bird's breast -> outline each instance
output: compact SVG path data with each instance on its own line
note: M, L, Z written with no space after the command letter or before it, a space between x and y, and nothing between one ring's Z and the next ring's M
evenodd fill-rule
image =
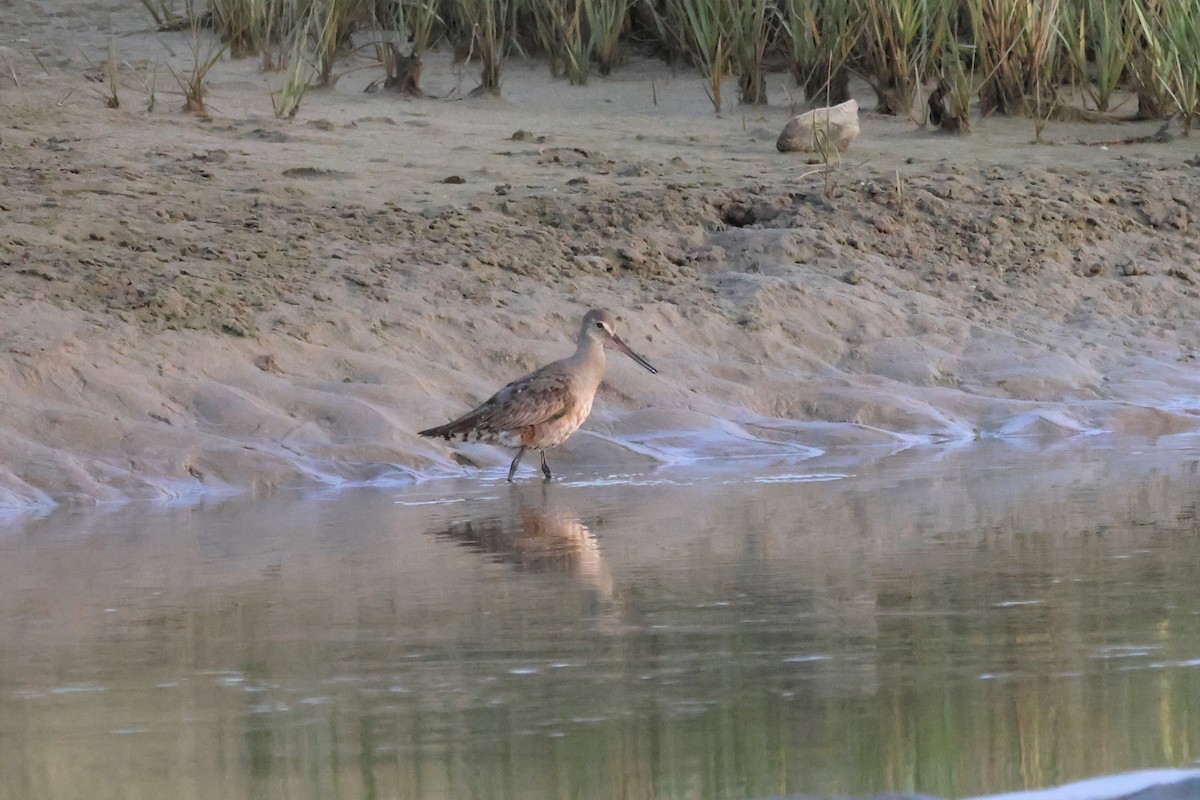
M532 449L544 449L557 446L563 443L580 427L590 414L592 403L592 397L586 397L569 409L560 417L529 427L523 434L521 444Z

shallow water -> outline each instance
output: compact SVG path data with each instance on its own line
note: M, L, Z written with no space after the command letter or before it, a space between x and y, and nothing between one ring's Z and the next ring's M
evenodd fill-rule
M1047 449L1007 441L826 458L698 464L641 475L566 475L560 482L503 484L498 473L400 490L356 489L167 509L132 506L104 511L63 511L0 530L0 798L744 798L806 792L919 791L949 797L1032 788L1132 769L1191 766L1200 755L1200 449L1195 440L1128 441L1095 436Z

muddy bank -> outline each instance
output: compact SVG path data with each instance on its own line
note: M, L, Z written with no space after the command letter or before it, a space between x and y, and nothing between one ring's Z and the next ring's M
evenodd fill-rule
M128 62L164 57L161 41L135 10L88 4L50 18L26 9L1 42L24 82L1 84L0 321L0 504L182 495L303 484L407 480L508 461L500 450L449 451L412 433L461 412L522 372L568 351L578 316L595 304L619 313L623 338L663 370L653 377L616 360L586 430L553 455L560 465L628 469L698 456L1000 436L1026 441L1104 431L1154 436L1194 430L1200 418L1199 248L1200 144L1189 139L1102 148L1077 143L1112 139L1114 126L1051 125L1052 145L1033 145L1029 123L989 118L969 137L951 140L905 121L864 113L862 136L831 170L774 152L773 139L789 113L784 76L776 76L769 108L713 118L698 82L649 60L580 89L550 79L539 65L511 64L502 100L404 101L360 93L372 72L348 74L333 92L312 93L295 123L276 121L254 63L224 61L212 72L212 120L178 114L173 101L142 111L132 87L121 110L107 109L87 87L80 49L99 59L110 43L95 20L117 27ZM424 80L435 95L461 78L447 57L427 64ZM55 32L72 30L71 48Z

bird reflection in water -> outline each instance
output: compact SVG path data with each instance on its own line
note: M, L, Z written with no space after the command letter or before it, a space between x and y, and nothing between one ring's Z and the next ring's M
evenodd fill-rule
M511 506L507 513L497 514L494 506L485 514L455 522L434 534L491 557L496 561L533 573L560 573L572 576L585 591L597 611L611 611L615 606L613 578L595 536L563 501L561 487L546 481L533 484L513 484L509 495Z

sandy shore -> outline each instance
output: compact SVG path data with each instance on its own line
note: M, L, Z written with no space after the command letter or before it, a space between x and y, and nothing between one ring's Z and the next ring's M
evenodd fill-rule
M253 61L222 61L210 74L210 119L185 114L166 64L188 68L187 36L152 32L138 3L7 3L0 46L0 205L0 505L172 496L309 483L404 480L462 470L452 451L412 433L460 413L524 370L568 352L579 314L597 304L619 313L623 338L662 370L655 377L617 356L586 430L554 454L554 463L640 466L693 456L983 437L1059 437L1099 431L1154 436L1195 430L1200 422L1200 246L1200 138L1089 146L1152 133L1159 124L1050 124L1040 145L1028 120L986 119L968 137L954 138L864 111L861 136L834 171L773 149L795 94L784 75L771 76L771 106L714 114L696 75L636 56L626 68L579 88L551 78L543 63L509 62L501 99L459 99L476 81L439 52L429 58L422 84L435 98L411 101L361 91L380 71L349 71L334 89L310 92L294 122L275 120L265 77ZM112 48L122 64L118 109L106 108L101 72ZM478 465L506 464L507 452L482 447L463 454ZM734 208L756 220L743 228L727 223ZM145 110L152 81L157 108Z

